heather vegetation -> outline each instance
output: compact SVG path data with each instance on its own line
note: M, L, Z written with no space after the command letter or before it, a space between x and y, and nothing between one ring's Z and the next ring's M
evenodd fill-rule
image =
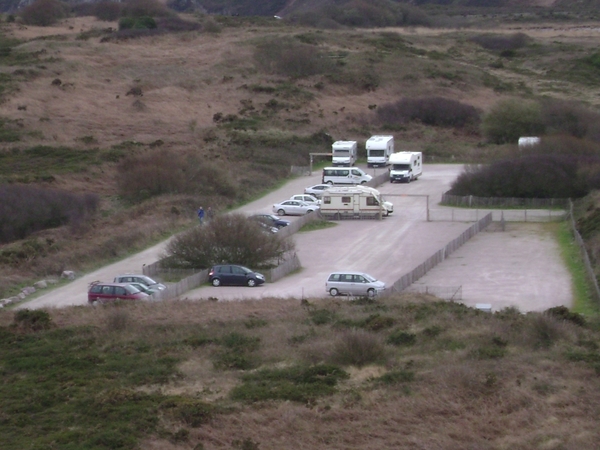
M95 449L168 448L293 448L302 445L316 449L347 448L347 442L372 443L375 435L382 448L409 448L397 433L401 427L405 436L418 436L422 445L457 449L455 427L461 427L460 447L504 448L507 438L513 446L525 448L548 438L572 447L592 448L599 436L595 418L599 402L600 340L597 323L561 308L525 315L510 309L489 314L457 304L406 296L338 302L318 300L307 302L267 299L243 302L197 302L117 304L95 308L72 308L63 310L6 312L0 316L0 333L3 382L0 387L1 431L4 449L53 447L59 441L61 448ZM548 415L561 419L547 423ZM564 404L572 405L565 415Z

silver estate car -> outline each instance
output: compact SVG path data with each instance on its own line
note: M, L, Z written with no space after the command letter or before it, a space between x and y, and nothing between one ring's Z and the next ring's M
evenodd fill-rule
M326 291L332 296L342 295L363 296L373 297L379 294L385 290L385 283L376 279L370 275L360 272L334 272L329 275L326 284Z

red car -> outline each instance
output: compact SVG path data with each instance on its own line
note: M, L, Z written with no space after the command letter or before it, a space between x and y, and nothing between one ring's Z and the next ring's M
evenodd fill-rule
M143 292L136 287L126 283L107 283L97 282L91 284L88 293L88 303L92 304L99 303L108 303L120 300L143 300L149 298L148 294Z

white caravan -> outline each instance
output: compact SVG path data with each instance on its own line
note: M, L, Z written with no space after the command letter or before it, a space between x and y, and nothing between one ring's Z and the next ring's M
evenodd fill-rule
M353 166L357 160L357 141L337 141L332 144L332 164L335 166Z
M388 166L389 162L389 158L394 152L394 137L387 135L374 135L366 141L367 161L368 167Z
M387 216L393 212L393 204L384 200L379 191L371 187L363 186L337 186L326 190L323 194L320 212L326 218L336 219L351 218L380 218L383 216Z
M391 166L390 173L390 182L393 183L397 181L410 183L410 181L415 180L422 174L423 167L422 158L422 152L398 152L390 155L390 162Z

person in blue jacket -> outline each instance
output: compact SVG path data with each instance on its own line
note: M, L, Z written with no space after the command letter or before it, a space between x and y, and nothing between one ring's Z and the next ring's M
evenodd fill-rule
M197 212L197 214L200 224L203 224L203 221L205 216L205 212L202 206L200 206Z

